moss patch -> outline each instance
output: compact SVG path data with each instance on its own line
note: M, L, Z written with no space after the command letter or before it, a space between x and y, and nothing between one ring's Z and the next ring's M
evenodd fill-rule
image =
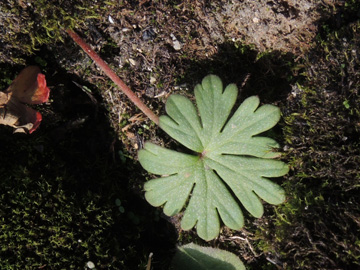
M272 241L279 253L279 258L285 269L330 269L334 268L353 269L359 267L360 249L359 240L360 226L359 185L360 181L359 158L360 113L358 107L360 100L359 96L360 78L358 51L360 38L360 24L356 21L318 40L318 46L308 57L305 70L306 80L302 85L294 86L284 109L284 134L286 142L286 154L292 168L292 174L283 182L288 196L288 201L277 209Z

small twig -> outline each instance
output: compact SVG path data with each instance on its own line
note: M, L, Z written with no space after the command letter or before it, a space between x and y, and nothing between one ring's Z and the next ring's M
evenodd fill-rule
M233 236L228 238L232 240L236 239L244 241L246 239L238 236Z
M158 125L159 123L159 118L142 102L128 86L119 78L105 62L100 56L96 54L94 50L92 50L88 44L77 35L73 30L67 29L66 31L73 40L91 57L94 61L105 73L137 107L151 120Z
M146 270L150 270L151 268L151 261L153 254L154 253L150 253L148 259Z
M255 252L250 242L249 241L247 237L245 240L247 243L250 249L254 255L255 257L259 257L261 254L260 255Z

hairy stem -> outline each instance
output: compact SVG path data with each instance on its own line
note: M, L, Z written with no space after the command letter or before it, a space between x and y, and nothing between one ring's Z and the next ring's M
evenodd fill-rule
M91 57L94 61L105 73L123 92L145 115L155 123L159 126L159 117L153 113L153 111L146 106L135 94L112 70L99 55L96 54L94 50L92 50L88 44L82 39L73 31L69 29L65 30L73 40Z

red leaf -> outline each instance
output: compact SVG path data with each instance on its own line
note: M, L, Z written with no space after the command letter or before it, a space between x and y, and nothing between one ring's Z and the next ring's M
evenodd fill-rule
M17 76L9 87L6 92L11 93L12 96L16 98L20 101L24 103L31 104L40 104L45 102L48 100L50 91L46 84L45 75L40 73L40 69L36 66L29 66L21 71L19 75Z
M40 104L45 102L48 100L50 91L46 84L45 75L41 74L39 68L35 66L29 66L21 71L20 73L5 92L0 92L0 123L15 128L15 132L28 133L30 134L38 128L41 122L42 118L41 114L22 103L33 104Z
M38 87L35 92L31 99L32 99L33 103L34 104L38 104L42 103L47 102L49 97L50 91L48 87L46 85L45 75L40 73L37 76L37 81Z
M36 130L39 126L42 120L42 116L39 112L35 111L36 114L35 117L31 119L31 123L33 123L33 127L29 130L29 134L30 134Z

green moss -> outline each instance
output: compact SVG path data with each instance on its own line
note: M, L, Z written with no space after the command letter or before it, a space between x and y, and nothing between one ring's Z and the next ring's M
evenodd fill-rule
M292 171L285 180L283 185L288 197L287 201L276 208L274 219L275 223L269 234L258 233L264 237L263 248L273 248L279 253L284 269L354 269L359 267L360 248L357 244L359 232L358 219L360 214L359 197L359 167L360 157L359 128L360 116L358 112L360 80L359 60L357 54L360 37L360 23L356 22L335 31L329 32L325 38L319 38L317 47L310 53L305 63L305 80L293 87L292 92L284 111L284 125L283 130L286 143L286 155Z
M140 269L144 259L151 251L160 254L170 251L168 235L164 246L159 243L164 235L163 220L154 221L152 208L148 206L134 194L127 190L128 181L126 164L119 162L113 134L107 126L103 116L97 115L98 122L88 121L80 127L71 128L66 125L66 131L63 124L71 121L65 115L65 110L63 106L62 114L55 117L48 111L51 105L47 105L47 114L43 112L43 121L39 129L31 135L13 134L11 129L0 125L0 164L0 228L0 242L4 244L0 251L0 265L5 269L32 269L46 266L47 269L83 269L87 261L93 261L98 269ZM115 203L115 198L120 198L125 213L121 213ZM109 153L110 145L114 151L113 156ZM78 109L73 104L69 104L70 109ZM67 103L71 103L71 98L65 99ZM156 233L156 228L161 231L160 235ZM68 113L74 118L74 111ZM59 104L60 98L53 102ZM159 255L165 258L169 256ZM82 104L76 103L78 107Z
M101 11L105 12L108 6L114 5L117 1L111 1L104 3L93 0L60 1L50 0L34 0L25 2L21 1L10 0L0 6L0 10L3 14L0 20L1 25L3 25L1 33L2 37L0 53L0 62L5 62L21 64L25 63L24 57L32 54L43 45L48 45L57 42L63 42L65 37L64 29L71 28L80 27L90 20L101 18Z
M109 259L107 254L96 252L100 249L104 251L104 244L103 239L114 222L111 217L111 212L105 212L97 207L95 202L100 199L92 196L83 201L87 206L79 206L73 198L67 196L62 188L61 179L56 179L53 183L49 183L45 178L40 178L35 181L18 173L17 177L11 178L12 184L7 183L6 188L7 192L2 194L1 199L2 232L0 236L1 241L4 245L1 252L1 265L7 269L32 269L36 267L41 267L46 264L49 269L57 269L61 268L74 269L80 267L91 258L96 258L104 263ZM104 217L99 220L99 216Z

